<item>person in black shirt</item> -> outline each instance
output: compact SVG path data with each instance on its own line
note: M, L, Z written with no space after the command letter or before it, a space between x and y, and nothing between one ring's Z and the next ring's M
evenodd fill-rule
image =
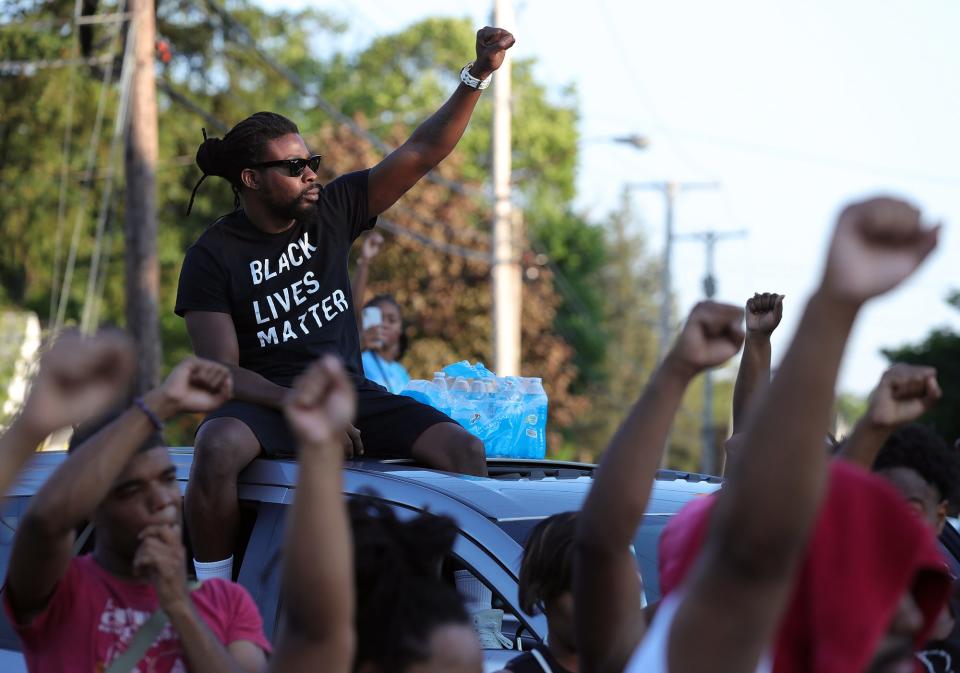
M347 455L409 456L434 468L480 475L486 473L483 444L442 413L406 397L393 395L364 377L347 266L349 247L377 218L453 150L465 129L481 92L515 40L506 30L487 27L477 32L477 59L462 69L461 84L447 102L402 145L373 168L344 175L323 186L316 175L320 159L309 150L294 123L278 114L262 111L237 124L224 138L205 138L196 159L204 174L227 178L234 190L237 210L214 223L188 250L181 273L175 312L184 318L196 354L229 365L234 377L235 399L206 417L196 435L194 460L186 496L186 513L200 578L229 576L239 511L235 478L258 454L279 455L293 451L294 442L279 410L293 380L319 356L332 352L341 357L358 390L356 428L350 428Z

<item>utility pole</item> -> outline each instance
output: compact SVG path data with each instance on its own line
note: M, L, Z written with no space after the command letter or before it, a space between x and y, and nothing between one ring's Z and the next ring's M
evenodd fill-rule
M512 141L511 134L511 54L509 50L503 63L495 75L493 83L494 107L492 137L494 202L492 279L493 283L493 319L495 372L503 377L520 375L520 323L522 290L518 248L517 222L512 213L511 198ZM494 25L511 31L514 23L512 0L494 0Z
M657 352L657 362L661 361L665 355L671 341L673 329L672 306L672 250L674 235L675 202L678 194L687 191L719 188L719 182L695 182L655 181L651 182L629 183L627 189L653 190L661 192L665 200L665 229L661 276L661 296L659 322L659 334Z
M157 250L157 234L155 173L158 154L158 118L156 94L154 54L156 35L154 0L130 0L129 5L135 43L135 62L130 105L130 120L125 157L126 187L125 211L126 325L137 342L139 359L138 392L147 390L159 384L161 353L159 333L159 270Z
M717 285L715 267L715 251L716 245L719 241L745 237L749 233L745 230L741 230L718 232L709 230L701 232L693 232L675 236L676 240L694 240L703 242L705 246L705 274L703 280L703 290L706 298L711 301L716 295ZM713 391L712 370L708 369L704 375L702 422L702 438L701 471L706 474L715 474L718 470L715 448L715 431L712 414L713 404Z

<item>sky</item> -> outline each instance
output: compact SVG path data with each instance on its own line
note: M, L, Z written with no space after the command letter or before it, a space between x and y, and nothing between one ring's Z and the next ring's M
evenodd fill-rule
M536 59L536 76L556 93L571 83L577 88L582 117L577 207L599 220L616 207L625 184L665 180L719 182L719 188L681 193L676 207L676 232L747 230L748 236L717 245L718 300L741 304L757 290L786 294L784 319L773 340L775 361L788 345L804 303L818 281L824 250L837 213L846 201L882 192L909 198L920 205L930 220L945 222L939 248L920 273L896 291L869 304L854 330L840 378L841 391L868 394L887 364L879 350L919 341L935 326L960 327L960 314L943 301L950 289L960 289L960 191L960 50L956 42L960 3L956 0L865 0L788 2L763 0L640 2L545 0L516 0L515 54ZM491 3L454 0L352 0L348 3L313 0L308 4L348 20L352 28L336 47L352 50L428 16L469 16L480 26L489 22ZM673 277L681 316L701 297L705 253L703 243L679 240L674 246ZM640 223L655 254L663 247L663 199L656 192L632 191ZM643 151L612 142L613 137L634 133L649 137L650 147ZM303 0L259 0L267 6L299 7Z

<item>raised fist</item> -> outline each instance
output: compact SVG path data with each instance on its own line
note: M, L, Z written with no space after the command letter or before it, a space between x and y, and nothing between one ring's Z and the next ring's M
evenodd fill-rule
M871 396L867 413L867 419L871 424L885 428L892 429L915 420L921 416L941 398L942 394L936 378L938 372L931 367L909 365L900 363L894 365L885 372Z
M128 393L131 379L136 367L134 344L128 336L118 331L104 331L93 337L83 337L76 333L63 334L43 355L21 413L21 420L38 433L46 435L64 427L81 423L107 410Z
M477 33L476 46L476 58L470 74L480 79L486 79L502 65L507 50L515 44L515 37L505 29L489 27L481 28Z
M371 231L364 239L361 246L361 259L367 262L371 261L380 251L385 238L377 231Z
M349 431L356 409L356 392L341 363L335 356L328 355L312 364L296 381L284 402L285 415L301 451L314 449L331 448L340 451L343 446L343 438Z
M838 220L829 251L821 291L836 299L859 304L893 289L913 273L937 245L939 227L925 228L921 222L920 211L905 202L889 198L875 198L846 207Z
M782 319L783 311L783 295L768 293L758 294L747 301L745 314L746 318L746 328L748 333L769 336L777 327Z
M163 407L153 409L160 417L169 417L181 412L205 412L214 410L231 398L233 394L232 376L228 368L216 362L195 357L188 357L176 366L156 391L160 398L158 404Z
M740 307L712 302L701 302L693 308L680 334L667 357L675 364L692 375L724 363L738 352L744 341L743 321L744 311Z

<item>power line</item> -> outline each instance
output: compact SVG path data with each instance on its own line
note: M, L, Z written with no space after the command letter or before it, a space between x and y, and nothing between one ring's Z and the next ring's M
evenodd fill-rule
M60 183L59 187L54 259L48 323L53 322L57 304L59 290L58 286L62 251L62 243L67 195L67 188L72 141L74 104L77 72L75 68L70 70L66 108L66 122L62 147ZM82 0L75 0L74 21L82 10ZM79 52L79 44L77 40L73 40L71 52L75 58Z
M736 151L765 155L776 159L802 162L854 170L883 176L955 185L960 184L960 176L945 176L928 174L879 165L869 162L803 151L798 149L778 147L745 141L733 138L727 138L674 128L673 132L690 137L692 141L724 146Z
M121 12L108 14L86 15L77 14L69 20L55 19L6 23L0 24L0 30L9 29L46 31L60 29L73 25L103 24L127 21L130 17L130 13Z
M109 149L106 175L97 222L94 246L90 266L81 322L81 332L91 333L95 326L92 318L98 311L99 296L95 296L98 286L102 287L99 277L101 273L100 265L104 238L109 215L111 211L115 169L121 158L120 153L123 146L122 140L128 128L128 119L135 61L134 49L137 41L137 23L132 21L128 29L120 79L120 95L116 113L113 133Z
M15 75L32 75L38 70L58 68L80 65L106 65L115 58L111 55L103 55L95 57L81 58L49 59L31 60L27 61L7 60L0 61L0 76Z
M64 325L66 312L80 239L81 229L92 189L92 185L83 192L83 197L75 220L72 236L62 283L60 283L60 293L57 314L54 323L54 333L58 332ZM87 171L92 173L97 163L97 147L101 132L106 103L107 94L113 74L115 59L111 56L103 73L100 92L94 124L87 149L86 166ZM122 32L120 28L121 24L116 24L114 39L111 44L113 55L118 50Z
M611 16L605 0L600 0L596 4L599 8L614 47L618 53L620 63L626 71L636 91L645 101L648 114L653 118L655 124L663 133L672 146L678 157L698 172L703 173L715 181L718 177L711 171L704 168L700 161L693 157L672 134L671 130L667 127L641 77L629 56L616 25Z
M481 252L460 246L441 242L428 236L403 227L390 220L386 219L381 216L378 220L378 225L390 232L416 241L426 246L450 255L481 262L487 265L493 264L490 253Z

